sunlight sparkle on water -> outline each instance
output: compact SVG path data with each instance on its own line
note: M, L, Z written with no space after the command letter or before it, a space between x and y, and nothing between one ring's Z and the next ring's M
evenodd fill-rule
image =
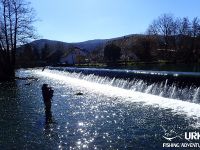
M55 71L51 72L50 70L49 70L42 71L36 71L35 73L46 77L58 80L64 82L68 84L72 84L72 85L86 88L96 93L100 93L113 97L123 97L124 101L141 102L145 102L146 105L156 105L160 107L168 109L169 108L173 109L176 113L183 113L187 115L188 116L196 116L200 117L200 105L192 103L185 101L178 100L167 98L165 98L153 95L137 92L130 90L112 86L107 84L101 84L87 80L77 79L79 78L73 78L69 76L67 76L68 73L53 70Z

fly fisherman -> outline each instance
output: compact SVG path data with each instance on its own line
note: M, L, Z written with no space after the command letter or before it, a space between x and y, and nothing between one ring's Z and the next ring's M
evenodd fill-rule
M43 84L42 89L43 100L44 102L45 108L46 122L47 123L51 123L52 121L51 105L51 101L53 96L54 90L50 87L48 87L48 84Z

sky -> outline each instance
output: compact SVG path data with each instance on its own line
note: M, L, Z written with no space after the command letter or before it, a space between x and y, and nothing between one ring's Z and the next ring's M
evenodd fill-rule
M28 0L31 2L31 6L35 9L37 15L38 21L34 23L38 33L42 38L46 39L62 41L67 42L78 42L96 39L106 39L118 37L131 34L140 34L145 33L150 23L159 16L165 13L169 13L174 15L176 17L187 17L191 19L195 17L200 17L200 12L199 8L200 4L200 0Z

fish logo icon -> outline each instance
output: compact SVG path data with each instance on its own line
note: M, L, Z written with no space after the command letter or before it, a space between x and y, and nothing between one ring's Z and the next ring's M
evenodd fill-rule
M165 129L161 124L161 126L164 132L163 138L171 142L172 140L177 139L182 139L181 134L177 134L173 129L169 130Z

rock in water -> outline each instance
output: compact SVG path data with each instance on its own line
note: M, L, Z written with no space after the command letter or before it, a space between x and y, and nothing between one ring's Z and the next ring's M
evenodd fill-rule
M24 84L28 86L31 85L31 82Z
M83 93L81 92L79 92L74 95L83 95Z

